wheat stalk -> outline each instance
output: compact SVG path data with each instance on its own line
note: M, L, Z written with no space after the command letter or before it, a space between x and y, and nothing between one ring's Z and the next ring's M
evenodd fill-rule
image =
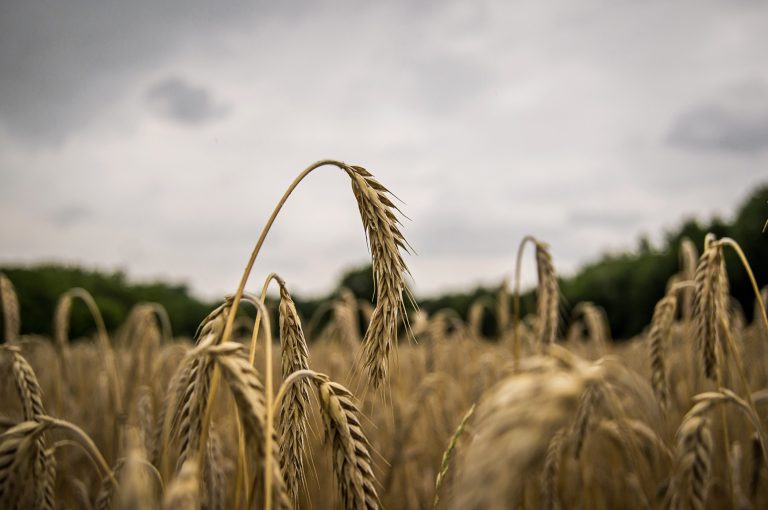
M669 336L677 308L677 299L674 294L670 293L659 301L655 307L648 337L650 346L652 375L651 380L654 391L662 409L667 409L669 390L665 365L665 345Z
M677 433L679 471L673 495L673 508L689 507L697 510L705 508L710 481L711 470L712 440L708 418L697 415L691 415L684 420Z
M497 297L496 304L497 308L496 313L497 320L498 338L502 341L509 328L510 323L509 286L508 278L505 277L502 281L497 292Z
M220 368L223 376L233 396L242 420L247 440L256 453L256 457L259 463L256 467L262 471L266 468L265 435L269 433L274 436L274 430L268 432L266 422L266 402L264 388L255 369L248 361L239 344L225 343L207 350L206 354L212 357ZM274 502L277 507L283 509L291 508L291 499L286 489L284 480L279 463L272 462L269 467L272 471L271 481L272 487L272 492L278 496ZM272 448L276 451L278 442L273 436ZM272 457L278 457L277 452L273 450Z
M18 298L11 280L4 274L0 272L0 300L2 303L2 310L4 322L4 339L5 343L13 343L19 341L20 331L20 315Z
M733 499L732 503L734 509L742 510L746 510L750 508L750 503L744 492L742 482L743 477L741 471L743 456L743 451L740 444L738 442L734 442L731 447L731 478L733 481Z
M538 328L538 336L545 345L553 344L557 336L559 305L559 289L556 275L549 250L546 244L537 241L535 254L537 265L538 279L537 302Z
M397 209L388 197L389 191L382 185L364 168L357 166L347 166L346 170L352 181L352 187L366 233L372 258L372 267L376 292L376 305L363 341L363 349L364 363L368 373L368 379L374 388L387 379L387 367L392 346L397 343L397 325L400 312L405 317L403 294L407 292L404 280L408 270L401 253L408 251L408 245L399 229L399 221L395 213Z
M24 357L20 354L18 346L10 346L6 348L11 352L13 358L12 367L16 389L22 406L24 421L36 421L46 414L42 401L42 394L36 374ZM55 478L55 466L52 471L46 467L46 442L42 434L35 440L34 450L35 462L34 466L37 506L42 507L49 498L53 491L53 485Z
M22 497L23 481L26 477L26 472L37 462L38 454L38 439L45 429L45 425L36 421L24 421L3 433L0 437L0 508L14 508L16 504Z
M717 362L716 346L717 342L717 322L720 309L718 302L721 296L719 287L721 282L720 269L722 253L719 247L708 247L701 256L695 275L695 286L694 309L697 331L698 347L702 357L705 376L713 380L716 376Z
M440 498L440 492L446 478L454 452L459 440L463 433L469 421L475 412L476 404L473 404L464 415L461 421L451 437L448 446L442 456L441 463L435 483L434 495L432 509L437 510Z
M561 459L567 433L567 429L559 429L553 436L550 441L547 449L541 481L542 503L542 508L546 510L555 510L560 508L560 503L558 493L558 483Z
M177 464L177 470L179 470L190 454L195 454L200 448L202 440L203 418L207 401L209 395L211 375L213 367L211 360L203 356L192 361L190 376L182 398L180 402L179 422L176 431L177 438L180 442Z
M309 406L309 382L303 379L291 385L281 404L279 420L279 435L280 464L286 479L286 484L294 505L298 508L300 487L305 483L303 460L307 431L307 425ZM279 320L280 336L282 346L281 357L282 378L286 379L292 373L309 368L308 351L300 321L295 305L283 281L279 279L280 291Z
M73 436L77 443L91 459L96 467L101 469L114 485L116 483L113 474L101 453L88 435L80 428L70 422L45 416L39 416L37 421L24 421L10 428L0 435L0 508L11 508L10 503L21 501L22 482L25 478L28 470L32 468L32 476L36 478L45 477L51 484L43 487L36 483L34 497L36 507L43 508L52 500L53 492L52 484L55 477L55 465L50 460L50 450L43 451L43 464L38 463L38 442L41 435L49 429L61 430Z
M580 457L590 424L597 405L602 396L600 388L596 385L588 385L580 399L570 433L574 447L573 449L574 457L578 459Z
M317 388L325 423L326 435L331 445L333 453L333 466L340 492L343 506L346 510L365 509L376 509L381 506L376 489L376 483L372 468L372 462L369 451L370 447L358 418L359 412L355 404L353 395L345 388L339 384L331 381L326 376L319 374L314 379Z
M695 245L690 239L686 237L681 240L679 256L680 260L680 270L683 281L694 281L699 258L698 251ZM681 290L683 296L681 302L682 316L685 321L691 320L693 316L693 304L694 294L692 289L686 288Z

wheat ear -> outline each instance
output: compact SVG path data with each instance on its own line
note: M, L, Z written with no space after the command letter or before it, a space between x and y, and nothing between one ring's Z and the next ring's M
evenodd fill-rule
M327 438L333 451L333 467L339 487L343 506L346 510L364 509L372 510L380 507L370 453L370 446L358 418L359 412L354 402L354 396L343 386L330 380L322 374L318 374L313 379L317 385L319 398L324 419Z
M673 496L673 508L682 508L686 501L687 506L696 510L705 508L708 489L710 484L711 460L713 445L708 418L697 415L693 415L684 420L677 433L679 471Z
M257 471L263 472L265 468L265 434L270 433L274 436L274 431L268 432L266 422L266 403L264 389L257 371L249 362L240 345L229 342L212 348L208 351L208 355L214 358L235 400L243 426L247 441L255 451L258 463ZM279 463L273 461L270 465L271 475L272 493L278 495L273 501L274 508L287 509L292 507L290 497L286 489ZM273 459L278 456L277 448L278 442L274 437L271 443L273 450ZM257 473L257 479L261 478Z
M5 343L13 343L19 341L20 331L20 315L18 298L11 280L4 274L0 272L0 300L2 303L2 309L4 324L4 339Z
M309 382L303 378L289 387L280 407L278 434L279 438L280 464L285 476L287 488L295 506L299 507L299 489L305 482L303 459L307 434L307 424L309 408ZM280 291L279 320L281 347L281 367L283 379L300 370L309 369L308 350L300 320L293 301L284 283L279 279Z
M558 430L553 436L547 449L541 481L542 503L542 508L546 510L555 510L560 508L560 503L558 495L558 483L562 453L567 435L567 429L563 429Z
M671 293L659 301L654 309L649 336L652 375L651 380L652 386L662 409L667 409L669 390L665 364L665 345L668 339L674 319L677 307L677 298Z
M358 166L348 166L346 170L352 181L352 187L366 233L372 258L372 267L376 292L376 305L363 341L363 349L364 363L368 373L368 379L374 388L386 380L390 353L397 340L397 329L400 312L405 317L403 295L407 292L405 281L408 270L401 253L408 251L408 246L399 228L399 221L396 214L397 209L388 196L390 192L366 170Z
M536 242L536 257L538 277L537 304L538 326L538 336L542 343L546 345L554 343L557 334L559 313L559 289L557 279L548 246L541 242Z
M718 302L720 294L720 269L722 254L720 247L711 246L707 248L701 256L695 275L695 286L694 309L699 350L703 359L704 372L707 378L715 379L717 367L717 357L716 350L718 329L717 325L719 310Z
M16 389L23 408L23 420L28 421L36 421L46 414L42 401L42 394L36 374L24 357L20 353L18 347L11 346L7 348L13 356L12 367ZM43 507L48 498L52 494L55 477L55 463L52 471L46 464L47 455L45 438L41 434L36 440L34 447L35 463L34 467L35 481L36 506Z
M695 245L688 237L682 239L680 246L679 258L680 260L680 272L684 281L694 281L699 258L698 251ZM693 316L693 290L689 288L685 288L681 290L682 294L681 306L683 319L687 321L691 320Z
M460 438L464 432L467 424L474 414L476 404L473 404L465 414L450 439L449 444L442 456L440 467L436 479L432 509L437 510L440 498L440 492L446 478L454 452Z

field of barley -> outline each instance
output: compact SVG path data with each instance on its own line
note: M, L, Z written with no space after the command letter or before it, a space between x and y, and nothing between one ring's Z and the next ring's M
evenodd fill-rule
M108 332L98 306L86 289L74 288L61 295L52 321L54 337L21 336L18 300L12 280L0 274L5 342L0 349L0 508L163 509L339 508L348 509L639 509L768 508L768 329L765 282L754 281L750 264L766 263L744 258L738 240L708 235L702 247L685 240L679 247L679 264L642 335L615 343L604 311L593 303L578 303L567 318L561 313L556 254L534 233L520 241L514 282L502 284L495 299L474 302L465 320L452 311L411 312L404 253L410 249L399 223L400 213L388 189L363 167L323 160L307 168L293 182L267 222L246 265L240 285L203 319L194 338L174 338L167 311L156 303L138 303L120 328ZM283 204L303 178L321 166L334 166L349 177L370 250L376 294L373 306L344 291L328 307L331 320L321 327L298 313L287 282L276 274L250 274L262 245ZM730 296L724 254L736 254L754 289L754 319L749 324ZM538 280L534 313L520 314L520 259L534 259ZM70 313L75 302L87 305L97 333L91 338L69 338ZM482 320L491 314L500 330L491 339L483 334ZM267 306L266 295L277 295L276 306Z

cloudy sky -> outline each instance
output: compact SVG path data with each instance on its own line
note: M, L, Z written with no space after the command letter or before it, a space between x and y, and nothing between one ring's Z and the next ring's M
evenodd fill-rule
M294 175L315 159L336 158L367 167L405 202L405 233L419 255L408 258L418 295L497 281L512 270L516 244L528 232L550 242L559 271L569 273L605 250L632 247L641 233L655 234L678 223L683 216L729 215L755 184L768 180L768 3L757 1L554 1L220 2L197 0L1 0L0 5L0 264L58 260L107 269L123 268L135 279L159 277L188 282L200 296L213 297L232 291L266 217ZM337 170L326 167L305 181L284 209L257 263L253 288L269 270L280 272L294 289L308 294L327 291L345 267L366 261L365 240L347 179Z

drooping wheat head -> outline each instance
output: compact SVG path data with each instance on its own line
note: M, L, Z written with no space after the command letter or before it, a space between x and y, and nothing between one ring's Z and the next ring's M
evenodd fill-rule
M346 170L351 179L353 192L357 202L371 252L373 273L376 292L376 305L363 341L363 357L370 384L375 388L387 379L390 352L397 341L398 318L405 316L404 294L408 293L405 282L408 270L401 253L408 252L409 247L399 228L400 223L396 214L397 208L388 197L389 191L382 185L364 168L357 166L348 166Z

